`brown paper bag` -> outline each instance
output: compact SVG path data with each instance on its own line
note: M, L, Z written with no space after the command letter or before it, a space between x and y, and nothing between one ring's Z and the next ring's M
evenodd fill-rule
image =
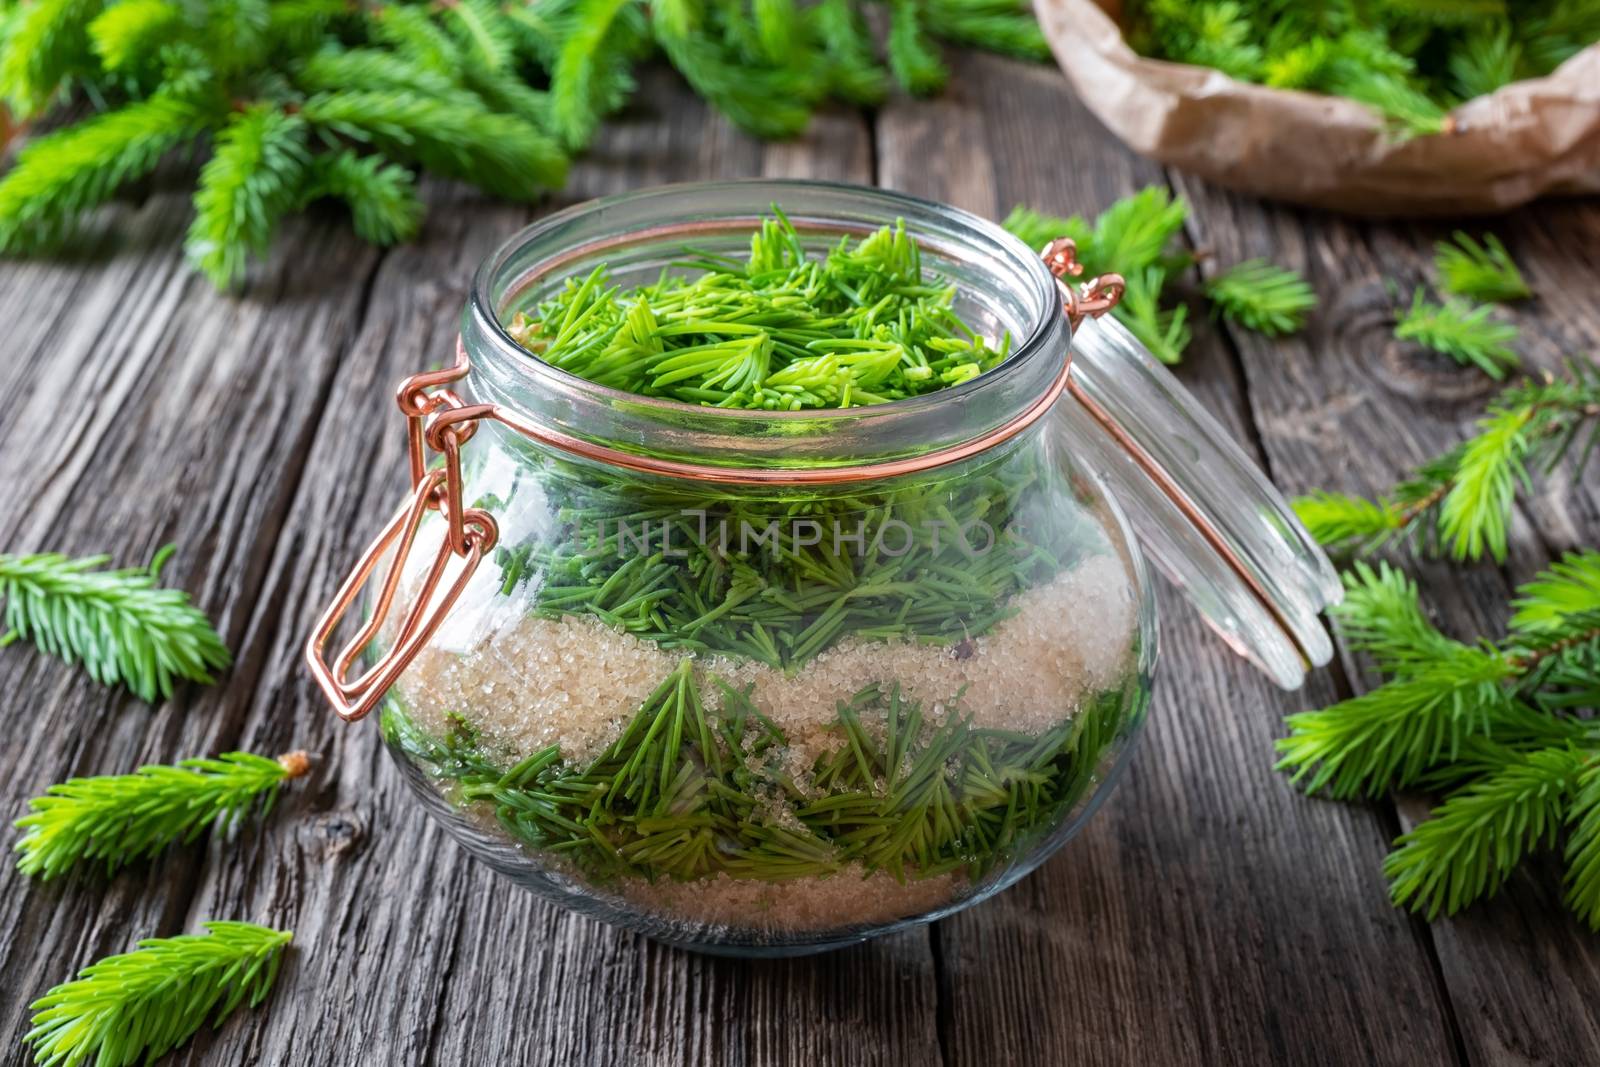
M1398 141L1375 112L1353 100L1241 83L1216 70L1140 57L1127 46L1113 17L1121 8L1114 0L1035 0L1036 10L1060 66L1084 103L1116 136L1142 154L1250 194L1368 216L1485 213L1506 210L1545 194L1600 193L1600 44L1582 51L1548 76L1516 83L1457 108L1454 132Z

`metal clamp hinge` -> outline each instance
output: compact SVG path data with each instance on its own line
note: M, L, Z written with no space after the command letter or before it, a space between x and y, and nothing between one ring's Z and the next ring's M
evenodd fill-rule
M1047 244L1040 254L1049 270L1057 279L1063 302L1063 311L1074 330L1085 317L1098 318L1117 305L1126 292L1126 281L1120 274L1110 273L1097 276L1082 283L1075 289L1066 279L1079 277L1083 271L1083 266L1078 260L1075 240L1067 237L1058 237Z
M466 405L448 387L467 373L464 359L454 367L407 377L398 390L397 403L407 419L411 495L364 553L319 620L304 652L313 676L342 719L353 722L369 713L433 636L500 535L496 522L485 510L466 507L459 449L475 432L479 419L495 417L493 405ZM442 512L448 525L433 559L413 593L414 600L388 642L388 647L365 672L351 680L352 668L385 628L423 517L429 510ZM359 596L386 553L394 553L370 617L332 662L324 654L332 634ZM453 557L463 561L455 577L446 586L444 579ZM430 469L428 448L443 456L443 466Z

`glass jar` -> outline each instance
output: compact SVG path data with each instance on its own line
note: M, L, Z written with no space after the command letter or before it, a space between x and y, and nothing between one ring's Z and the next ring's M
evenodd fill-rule
M408 378L398 398L410 428L413 492L341 590L307 646L309 664L341 715L353 720L380 706L384 739L416 794L469 850L512 880L572 909L671 942L711 951L776 954L821 950L934 919L981 900L1023 877L1072 836L1107 795L1144 720L1156 656L1155 608L1143 560L1148 552L1233 647L1288 687L1332 653L1316 615L1340 588L1331 568L1277 494L1221 429L1104 310L1119 292L1113 279L1072 286L1070 249L1053 244L1048 262L991 223L949 207L878 190L828 184L760 181L667 187L593 202L550 216L508 241L476 275L454 367ZM619 392L541 363L507 333L511 318L603 262L620 286L651 282L685 255L739 255L774 204L817 252L903 219L930 269L957 286L956 310L985 337L1014 341L998 368L943 391L875 406L800 412L722 410ZM380 571L359 631L330 663L324 651L342 617Z

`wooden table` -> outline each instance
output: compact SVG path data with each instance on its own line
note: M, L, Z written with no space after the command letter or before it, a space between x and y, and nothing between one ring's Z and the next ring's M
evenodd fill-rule
M548 207L507 206L440 184L421 240L383 253L363 245L333 216L294 221L240 296L223 296L183 267L178 247L189 209L178 179L108 212L105 232L67 260L1 266L7 355L0 359L0 549L108 552L129 565L176 541L168 578L194 593L238 655L224 682L150 709L20 645L0 651L0 686L10 738L0 755L0 786L8 819L53 781L220 751L311 749L318 763L262 826L172 851L111 878L88 872L45 885L0 872L0 1005L6 1062L21 1062L27 1000L94 958L219 917L292 927L296 946L268 1007L239 1015L167 1062L217 1064L1139 1063L1594 1063L1600 1052L1600 944L1563 911L1554 859L1515 877L1497 902L1430 926L1389 907L1379 866L1388 841L1426 810L1420 800L1348 805L1299 796L1271 766L1284 713L1341 698L1364 685L1358 664L1342 660L1295 694L1281 693L1227 652L1164 587L1163 658L1151 725L1125 781L1080 839L1002 897L928 928L823 957L755 964L685 954L568 914L499 882L421 815L368 725L346 728L327 711L299 664L299 647L317 612L403 489L402 440L390 393L398 377L447 359L472 270L492 247ZM1355 224L1243 200L1141 160L1110 139L1049 68L964 56L946 97L823 116L803 141L765 146L735 132L665 74L648 77L639 101L579 164L559 203L669 181L766 174L876 182L996 216L1020 200L1049 211L1095 211L1145 183L1168 183L1194 205L1188 239L1226 264L1262 254L1305 271L1323 299L1308 333L1279 343L1201 322L1181 374L1289 492L1325 487L1370 493L1461 437L1493 390L1483 378L1391 340L1389 280L1410 293L1443 226ZM1519 316L1535 366L1593 348L1600 333L1600 203L1546 203L1495 224L1542 296ZM1452 631L1497 633L1508 588L1562 549L1600 541L1600 477L1578 486L1559 476L1517 514L1508 566L1420 566L1428 598Z

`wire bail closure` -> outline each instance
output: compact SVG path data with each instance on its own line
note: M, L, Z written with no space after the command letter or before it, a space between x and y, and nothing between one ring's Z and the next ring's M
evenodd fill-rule
M346 721L357 721L369 713L436 632L500 534L495 519L484 510L466 507L460 461L460 447L475 434L478 419L494 415L492 405L466 405L447 386L463 378L470 368L463 360L453 367L407 377L397 391L397 402L407 421L409 464L413 492L368 548L320 618L304 652L309 668L338 715ZM378 635L388 617L423 517L430 509L445 514L447 531L387 652L357 678L346 680L356 662ZM370 618L330 664L325 657L325 646L385 555L393 550L393 557ZM457 576L439 593L452 557L464 560ZM443 456L443 467L429 469L428 448Z

